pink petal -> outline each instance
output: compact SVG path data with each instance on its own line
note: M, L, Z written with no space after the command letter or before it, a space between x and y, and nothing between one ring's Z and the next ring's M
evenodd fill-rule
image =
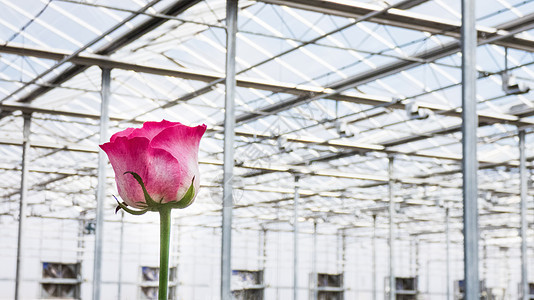
M198 165L193 169L185 168L169 153L163 149L153 148L149 148L149 155L151 159L149 169L145 176L143 178L148 192L154 201L164 203L175 201L179 201L185 194L191 183L190 179L186 185L183 181L184 178L191 178L198 174Z
M178 190L175 197L178 201L182 198L191 184L194 176L194 183L195 191L198 191L200 186L198 166L198 155L200 139L206 130L206 125L200 125L195 127L191 127L180 124L178 124L162 131L152 139L150 146L151 148L164 150L169 153L177 160L178 164L174 167L172 174L179 174L181 177L178 182Z
M110 142L114 142L117 137L126 136L126 137L131 134L131 132L135 129L133 128L126 128L125 130L118 132L112 135L110 139Z
M153 122L151 121L145 122L141 128L134 129L128 136L128 138L141 137L145 137L151 140L158 134L165 129L182 123L175 122L171 122L166 120L162 120L161 122Z
M122 131L116 133L111 137L110 141L113 142L118 137L124 136L129 138L140 137L145 137L151 140L154 136L158 134L163 130L169 127L171 127L182 123L176 122L172 122L165 120L160 121L162 122L146 121L141 128L128 128Z
M113 168L115 173L115 177L119 194L124 201L130 206L139 208L140 206L136 203L145 203L144 195L140 186L131 174L123 174L128 171L138 173L142 178L146 177L147 169L151 159L148 154L149 144L149 140L143 137L139 137L131 139L123 136L115 137L115 141L101 145L102 150L106 152Z
M165 149L179 160L182 157L187 156L198 157L198 153L200 140L206 130L206 125L201 125L194 127L190 127L179 123L171 127L166 128L153 138L150 144L151 147Z

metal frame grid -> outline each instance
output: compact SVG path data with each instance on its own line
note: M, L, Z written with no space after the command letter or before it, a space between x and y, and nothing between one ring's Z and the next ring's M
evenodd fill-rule
M226 2L218 0L88 1L64 0L0 0L0 145L2 176L0 222L14 222L20 211L33 216L94 217L96 204L98 142L102 140L101 121L101 69L111 70L109 102L109 133L150 120L168 119L190 124L207 123L208 131L202 142L200 157L203 188L195 205L181 213L180 222L206 227L221 228L222 198L233 194L232 223L235 228L268 229L282 223L320 219L337 230L351 231L389 222L398 227L398 234L434 238L443 236L445 211L449 217L453 243L462 241L462 113L461 1L417 0L395 1L274 0L238 1L235 67L235 113L235 132L234 155L224 158L229 146L224 144L225 113L229 110L225 89L227 50ZM531 173L534 150L531 145L534 105L527 87L534 82L534 0L492 0L476 5L476 91L478 180L478 213L480 234L487 241L509 248L508 239L519 228L524 239L532 234L525 221L533 218L531 205L519 200L531 197ZM115 189L109 169L106 178L106 194L101 195L103 213L110 219ZM31 130L23 137L24 118L31 116ZM20 172L27 174L21 187Z

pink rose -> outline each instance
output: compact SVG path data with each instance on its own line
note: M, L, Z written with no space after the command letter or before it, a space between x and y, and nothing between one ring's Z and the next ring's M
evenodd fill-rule
M206 124L193 127L186 126L180 123L163 120L159 122L145 122L141 128L128 128L113 135L108 143L99 146L107 154L114 170L119 195L128 206L146 210L154 210L150 205L167 203L180 204L176 207L183 208L191 204L196 196L200 185L199 176L198 160L199 142L206 130ZM142 182L149 197L145 197Z

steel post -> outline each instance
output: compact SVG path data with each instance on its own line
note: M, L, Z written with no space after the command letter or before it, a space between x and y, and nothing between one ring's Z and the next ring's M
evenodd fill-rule
M31 114L23 114L23 139L22 150L21 173L21 186L20 190L19 213L18 231L17 250L16 272L15 283L15 300L19 300L20 299L22 276L24 244L24 234L26 215L28 183L27 185L29 156L30 144L30 140Z
M122 279L123 259L124 238L124 212L125 211L121 210L121 219L120 230L119 251L119 256L118 277L118 295L117 299L121 299L122 287Z
M260 254L261 256L261 269L264 271L266 267L267 251L267 228L263 228L262 231L263 232L262 237L262 250Z
M372 247L372 298L373 300L377 300L377 293L376 278L377 274L376 261L376 218L377 218L376 214L373 214L373 226Z
M478 210L477 199L478 195L477 180L477 170L478 166L476 149L478 120L477 116L476 89L476 59L477 33L475 27L475 0L462 0L462 24L461 33L462 55L462 142L463 157L462 161L463 181L463 202L464 226L463 230L464 236L464 262L465 300L472 300L479 299L479 273L478 242L479 238L478 227Z
M415 241L415 275L418 276L419 276L421 267L420 266L420 239L417 235Z
M223 187L222 220L221 265L221 300L228 300L232 299L231 288L231 280L232 268L231 264L232 232L233 189L234 153L235 126L235 90L236 86L235 71L236 47L237 19L238 0L226 0L226 45L227 49L226 58L225 101L224 138Z
M521 220L520 224L521 242L521 278L522 300L529 300L529 289L527 267L528 267L527 250L527 223L526 219L527 211L527 175L526 164L525 141L525 130L519 130L519 147L520 157L519 161L520 177L520 216Z
M342 244L341 246L342 241L341 234L341 229L338 229L336 233L336 272L338 272L339 273L341 269L341 252Z
M317 263L317 220L314 220L313 227L313 251L312 256L313 254L312 263L313 284L313 292L312 290L313 296L312 300L318 300L318 284Z
M487 277L488 265L488 239L486 235L485 234L482 238L482 244L483 242L482 249L482 264L481 271L482 269L482 274L481 278L484 279L488 278Z
M341 243L341 268L340 273L344 275L346 267L346 234L344 229L342 230Z
M174 238L175 240L175 250L173 250L174 263L176 266L176 274L175 280L177 280L176 289L174 294L169 293L173 296L171 297L176 297L177 294L180 290L180 286L181 282L178 279L180 278L181 256L182 253L180 248L182 244L181 241L182 234L181 219L177 218L175 219L175 223L176 233ZM210 270L212 269L214 268L210 268Z
M393 189L394 182L393 177L393 163L394 159L391 155L388 160L388 173L389 181L388 185L389 209L389 278L390 282L389 285L390 289L389 300L396 300L395 279L395 259L394 261L395 241L394 229L395 225L395 209Z
M450 210L448 206L446 206L445 209L445 224L446 246L446 284L447 300L452 300L451 297L451 286L450 265Z
M100 300L101 296L102 257L104 216L104 205L106 193L106 171L107 159L105 154L101 149L98 153L98 181L96 199L97 197L96 212L95 245L94 252L93 281L93 300ZM110 74L112 70L105 68L102 69L101 88L101 105L100 132L99 143L102 144L107 142L109 122L110 83L111 79Z
M298 222L299 214L298 216L299 208L299 186L298 182L299 180L299 176L294 176L294 199L293 212L294 216L293 217L294 221L293 242L294 247L293 258L293 299L296 300L298 299L298 259L299 229L298 225L299 221Z
M85 210L80 212L79 219L79 228L78 232L77 249L77 253L76 258L77 256L77 261L81 261L83 260L84 250L85 245L84 238L85 232L84 234L85 228L85 217L87 210L86 212Z
M414 257L415 257L414 252L415 247L414 246L415 243L413 238L410 238L410 256L409 260L410 264L410 274L415 274L415 270Z

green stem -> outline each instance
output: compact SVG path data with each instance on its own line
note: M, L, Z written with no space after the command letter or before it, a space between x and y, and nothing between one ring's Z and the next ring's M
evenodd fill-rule
M160 260L159 279L159 283L158 300L167 300L169 273L168 275L169 267L169 255L170 241L171 219L171 208L163 206L159 208L160 220Z

